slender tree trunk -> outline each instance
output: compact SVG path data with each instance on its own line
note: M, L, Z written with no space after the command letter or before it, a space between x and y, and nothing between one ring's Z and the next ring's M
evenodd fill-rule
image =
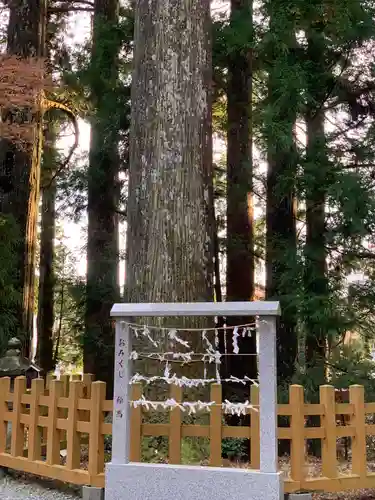
M324 312L327 306L328 284L326 258L326 245L325 206L327 183L327 160L326 143L324 127L324 111L322 107L325 97L325 91L324 80L317 81L317 76L320 72L324 72L324 58L325 46L322 34L315 32L308 37L308 55L312 65L311 72L308 82L308 112L306 117L307 129L307 159L305 167L306 202L306 233L305 256L305 293L309 299L305 318L306 332L306 362L308 366L320 366L319 383L324 383L325 375L324 361L326 356L327 342Z
M252 119L252 53L250 49L244 48L231 54L228 61L227 111L228 115L227 154L227 250L226 301L248 301L253 300L254 290L254 259L253 218ZM251 357L229 357L227 365L231 375L242 378L246 375L255 379L257 375L256 348L256 339L254 334L252 337L240 338L240 352L255 355ZM231 23L234 30L239 20L241 24L247 19L248 30L252 30L252 0L231 0ZM244 318L232 318L232 324L241 324L250 323L254 318ZM232 342L226 342L229 348L228 352L231 353ZM236 392L240 389L237 383Z
M220 248L218 230L216 220L215 209L214 212L214 224L215 222L213 239L214 265L214 287L215 299L218 303L223 301L222 292L222 287L220 271Z
M60 299L60 305L58 321L58 325L56 335L55 349L54 356L54 364L56 365L58 361L60 343L61 341L63 321L64 310L65 294L65 285L64 278L61 282ZM65 257L65 251L64 253L63 259L63 263L64 265Z
M38 362L45 375L55 369L55 364L53 348L54 304L54 291L55 285L54 262L54 247L56 215L55 211L56 195L56 182L54 178L57 164L56 151L56 123L50 123L45 137L46 141L44 146L42 170L42 184L47 187L43 190L42 197L41 228L40 241L39 289L38 298L38 321L37 325L38 337Z
M157 302L210 301L213 297L212 267L213 263L213 237L209 222L211 217L210 196L212 179L211 112L209 85L211 81L210 14L209 0L172 0L168 2L141 0L135 6L135 43L132 97L132 125L130 143L129 200L128 209L128 235L127 288L131 302Z
M266 300L280 300L282 311L282 316L278 322L277 331L278 379L282 384L290 382L294 373L298 347L296 327L296 310L292 302L294 293L297 289L297 280L293 279L296 257L296 230L294 189L291 181L286 189L280 185L283 179L290 177L295 170L294 154L291 148L290 152L280 150L278 154L269 154L267 182L267 207L266 211L267 223L266 246ZM291 138L293 135L292 126L290 130Z
M21 240L19 244L17 268L15 270L18 282L18 289L22 292L23 300L18 314L19 322L16 334L22 338L23 352L27 357L30 353L30 342L33 334L34 296L37 224L39 203L41 147L42 135L42 124L40 120L35 124L33 149L29 151L22 151L8 141L1 141L1 157L2 171L9 175L11 188L10 192L1 197L0 208L3 213L9 213L14 216L20 228ZM46 5L45 0L16 0L11 4L8 31L8 42L7 47L8 53L25 57L44 56L45 37Z
M298 90L290 84L286 85L280 79L280 71L288 71L291 63L290 55L279 47L285 47L285 33L289 33L289 41L291 49L295 44L294 21L278 14L284 10L282 3L274 0L271 4L271 14L270 29L274 34L273 45L270 50L272 54L272 65L269 70L268 99L266 105L268 109L268 121L265 127L268 154L266 225L266 299L280 300L282 313L277 329L278 379L280 384L289 383L294 373L298 347L296 327L296 316L295 295L298 284L296 273L297 253L295 207L295 190L294 185L297 168L297 155L294 136ZM282 40L278 41L279 35Z
M112 91L118 80L118 59L119 45L114 43L115 31L118 21L118 0L95 0L92 56L91 63L96 75L91 84L92 95L97 110L91 121L91 135L88 180L88 228L86 329L84 341L84 369L86 373L93 373L97 379L107 381L107 393L111 398L113 385L113 368L114 334L113 326L110 316L110 309L119 297L118 270L118 216L116 211L118 203L118 178L119 166L118 143L118 130L112 125L117 112Z

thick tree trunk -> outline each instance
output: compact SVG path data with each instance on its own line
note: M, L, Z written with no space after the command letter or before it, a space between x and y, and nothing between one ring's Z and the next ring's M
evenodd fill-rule
M135 302L157 302L210 301L213 297L212 267L213 263L213 237L209 222L211 217L210 198L212 177L211 116L210 94L211 70L210 24L209 0L172 0L168 2L140 0L135 7L135 34L134 71L132 93L132 127L131 132L128 219L128 254L126 282L129 300Z
M282 313L277 329L278 379L280 384L289 383L294 373L298 344L296 328L296 317L295 294L298 282L296 273L297 255L294 181L297 167L297 156L294 135L298 90L280 81L281 71L288 71L288 66L292 61L291 57L279 48L285 46L284 38L278 42L278 37L285 37L285 33L289 33L289 41L291 49L295 44L294 22L290 19L290 26L285 25L286 15L279 16L279 10L285 9L279 1L270 2L271 8L271 29L275 36L271 50L273 61L269 71L268 98L268 121L266 127L266 135L268 155L266 223L266 299L280 300ZM279 18L284 20L280 27Z
M269 154L267 182L267 203L266 216L267 222L266 245L266 300L280 300L283 315L278 322L277 331L278 379L281 384L290 382L294 373L298 347L296 327L296 309L293 303L293 296L297 289L297 279L294 275L296 264L296 228L294 191L292 179L296 169L295 154L291 145L290 151L280 151ZM293 138L293 131L291 126L290 134Z
M88 227L86 328L84 343L84 369L86 373L93 373L97 379L107 381L107 394L112 398L113 376L114 332L109 310L119 298L118 269L118 216L116 211L118 203L118 174L119 170L118 133L112 122L117 112L113 91L118 79L118 44L114 43L112 28L116 27L118 20L118 0L95 0L92 56L91 63L95 71L95 78L92 82L91 88L96 110L95 115L91 121L91 135L88 180Z
M19 313L19 325L15 333L22 338L23 350L27 357L30 353L30 343L33 331L35 270L36 260L36 244L40 181L41 142L42 126L41 121L35 124L33 149L27 152L19 150L15 145L5 141L1 142L1 155L2 171L10 177L11 192L2 195L0 208L3 213L11 213L15 218L20 228L21 238L19 246L17 267L15 271L18 282L18 289L22 292L23 298ZM45 0L17 0L11 3L8 31L8 53L25 57L44 56L46 9Z
M252 52L246 48L234 53L229 57L228 66L227 106L228 120L227 149L227 248L226 301L246 301L253 300L254 290L254 254L253 231L252 127ZM257 368L256 357L247 357L237 358L230 357L227 364L230 374L241 378L246 375L255 379L257 375ZM231 0L231 21L234 30L239 20L243 23L246 18L250 31L252 27L252 0ZM240 352L248 354L256 354L256 339L254 334L251 338L241 338ZM232 318L233 324L244 324L250 322L255 318ZM232 343L228 341L227 346L231 347Z
M325 49L323 36L317 33L308 38L308 49L309 59L313 65L310 79L308 83L308 113L306 117L307 131L307 159L305 167L306 202L306 234L305 257L305 292L308 299L305 321L306 333L306 362L309 367L319 367L319 384L324 383L325 375L324 363L327 346L326 328L324 320L324 311L327 306L328 282L327 276L326 251L325 205L327 182L327 160L326 143L324 127L324 111L321 105L325 98L325 86L318 81L316 75L324 71L324 53Z
M37 325L38 337L38 344L37 355L38 363L45 375L55 369L54 349L53 342L54 312L54 293L55 285L54 262L54 248L56 213L55 214L56 191L56 182L54 178L57 164L56 151L56 123L50 123L46 135L46 142L44 146L42 172L42 184L47 187L43 190L42 197L41 228L40 241L39 289L38 298L38 321Z
M212 187L211 100L210 92L211 74L210 13L209 0L172 0L166 3L155 0L139 0L135 8L135 33L134 70L132 86L132 122L130 140L130 158L128 212L128 256L126 274L127 299L131 302L192 302L213 300L213 260ZM188 327L206 327L211 323L205 318L168 318L169 324ZM203 377L203 366L197 362L180 369L173 363L173 371L188 376ZM149 374L161 374L160 363L141 361L138 368ZM202 346L200 334L188 335L193 350L201 353ZM137 350L146 350L148 346L139 340L134 343Z

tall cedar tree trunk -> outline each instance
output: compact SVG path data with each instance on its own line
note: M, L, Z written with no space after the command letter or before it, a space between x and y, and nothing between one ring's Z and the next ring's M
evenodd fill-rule
M54 346L55 300L55 290L56 278L54 268L54 242L56 234L56 202L57 190L56 173L58 166L58 157L56 147L56 143L59 127L59 122L53 111L50 111L48 124L44 134L41 179L42 205L41 210L40 255L39 270L38 308L37 323L37 357L38 363L45 376L56 368L56 350ZM57 42L57 27L51 14L47 12L45 49L46 57L50 62L54 47ZM53 78L50 67L50 76Z
M248 301L253 299L254 291L254 255L253 232L252 127L252 54L248 47L230 54L228 62L227 111L228 117L227 152L227 246L226 301ZM230 356L226 363L229 374L241 378L246 375L252 378L257 378L257 368L256 357L247 357L236 359ZM231 21L234 30L238 21L242 23L247 20L248 29L252 29L252 0L231 0ZM254 334L251 338L240 338L240 349L242 353L256 354L256 339ZM254 318L232 318L233 324L243 324L253 321ZM230 352L233 342L226 342ZM237 383L236 392L239 388Z
M1 152L2 174L8 176L10 189L8 193L2 193L0 207L1 212L11 214L15 217L20 229L21 239L19 243L17 267L14 271L17 276L18 283L17 287L22 293L23 299L18 313L19 323L16 334L21 337L23 346L23 354L29 357L33 330L36 253L37 222L39 209L40 173L42 124L40 120L35 122L34 141L32 150L26 151L18 149L16 145L3 141L0 146ZM7 39L7 50L9 54L18 55L22 57L44 56L46 12L46 5L45 0L16 0L11 3Z
M119 297L118 270L118 216L116 211L118 203L118 178L119 166L118 143L118 132L113 125L113 119L116 114L113 92L118 80L118 57L119 47L115 40L119 5L118 0L95 0L92 56L91 63L95 77L91 84L92 96L97 110L91 122L91 135L88 178L88 236L87 259L87 294L84 347L84 371L95 375L96 379L107 382L107 394L112 398L113 376L114 331L110 315L110 309Z
M56 214L55 209L57 185L54 177L57 165L56 138L56 132L57 124L54 122L50 122L47 129L43 151L42 170L42 185L45 186L42 195L40 248L39 282L38 303L38 321L37 325L38 337L38 350L37 355L38 363L44 374L47 374L55 369L55 365L53 339L54 315L54 293L55 285L54 262L54 246Z
M209 0L171 0L167 3L156 0L139 0L135 7L135 34L134 69L132 91L132 122L131 126L128 213L128 253L126 283L129 302L189 302L213 300L213 263L212 175L211 100L210 92L211 76L210 9ZM208 325L205 318L191 319L180 324L199 327ZM198 335L188 338L195 350L199 346Z
M273 65L269 68L268 105L270 112L267 134L268 164L267 182L266 231L266 299L280 300L282 313L277 328L277 358L278 380L280 384L289 383L294 373L298 345L296 329L296 309L292 299L297 287L295 274L297 245L296 240L296 230L294 181L296 173L297 161L293 131L296 118L296 111L293 105L296 101L295 89L287 84L283 86L283 81L280 77L280 68L284 67L287 72L293 56L280 49L279 45L284 47L285 30L289 30L289 42L291 49L295 43L294 32L294 23L282 13L284 8L281 2L275 0L271 3L271 12L270 29L274 34L273 46L271 50ZM280 35L281 41L277 42Z
M309 299L305 321L306 327L306 362L309 367L315 366L319 367L319 383L324 383L324 363L326 351L326 329L324 323L324 313L328 291L328 285L326 259L326 251L325 204L327 180L327 160L324 124L324 112L322 104L325 98L324 74L325 70L324 58L325 44L323 35L316 31L310 31L308 38L308 55L310 63L310 72L308 82L308 112L306 117L307 129L307 160L305 168L306 202L306 234L305 257L305 293ZM322 78L318 77L323 73Z

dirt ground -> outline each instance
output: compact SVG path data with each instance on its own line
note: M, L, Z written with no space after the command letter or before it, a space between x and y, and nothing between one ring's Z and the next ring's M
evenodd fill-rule
M348 491L333 493L313 493L313 500L375 500L375 489L361 489L363 490ZM306 466L306 475L309 477L317 477L321 475L321 460L309 456ZM342 460L338 462L338 472L343 475L351 473L351 461ZM288 473L289 469L289 458L281 459L281 469ZM375 462L368 461L368 472L375 472Z
M375 490L356 490L356 491L333 493L327 494L329 493L319 494L314 494L313 497L314 500L375 500Z

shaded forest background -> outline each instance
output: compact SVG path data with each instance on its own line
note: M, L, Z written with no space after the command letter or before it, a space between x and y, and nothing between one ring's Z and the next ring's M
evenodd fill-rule
M113 381L113 325L108 312L115 301L253 300L257 296L281 301L282 315L278 325L278 368L280 389L292 382L303 382L313 400L318 386L327 381L343 388L356 381L372 391L375 281L374 48L374 3L363 0L249 0L186 2L171 0L169 9L141 0L127 5L117 0L13 0L0 2L3 16L0 103L2 114L0 152L0 351L4 351L10 336L21 338L25 357L29 355L37 317L37 361L46 374L61 364L71 364L107 382L110 394ZM52 85L42 91L43 96L31 125L16 120L14 107L9 122L4 87L27 82L11 65L8 55L43 60ZM62 220L87 221L87 278L78 277L73 254L64 242ZM92 17L91 36L82 44L70 44L66 33L78 12ZM241 363L221 365L223 373L256 378L257 362L245 358ZM80 143L78 119L86 120L91 126L89 153L78 156L76 149ZM119 245L119 224L128 224L127 248ZM243 353L256 352L255 338L241 339ZM72 149L62 152L56 143L69 133ZM212 142L224 145L218 161L212 161ZM126 260L126 277L119 277L119 261ZM255 279L265 267L264 285Z

